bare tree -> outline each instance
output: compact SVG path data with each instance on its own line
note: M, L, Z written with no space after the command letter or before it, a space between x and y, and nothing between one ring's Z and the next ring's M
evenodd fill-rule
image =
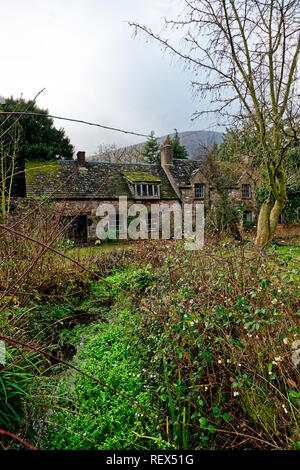
M126 147L119 147L114 144L106 145L99 145L95 154L91 157L91 161L116 162L123 163L121 162L132 163L141 163L145 161L144 157L142 155L142 150L143 146L137 145Z
M0 198L1 202L0 207L0 219L2 223L7 224L9 216L11 201L13 194L14 181L17 165L17 160L18 144L20 137L20 132L18 126L15 126L5 140L0 140Z
M267 245L274 235L280 214L287 200L286 188L285 161L287 150L300 137L296 130L299 117L299 79L297 71L300 49L300 0L183 0L184 10L176 20L165 20L166 31L183 30L184 42L179 45L154 33L150 28L136 23L130 23L135 29L135 33L142 32L159 42L162 47L176 56L195 73L196 79L192 84L195 90L203 95L207 93L211 94L211 109L195 113L195 118L205 112L212 112L242 122L246 119L251 119L259 136L260 147L264 163L268 176L268 195L261 208L258 220L256 246L261 248ZM203 80L199 82L199 77L203 76Z

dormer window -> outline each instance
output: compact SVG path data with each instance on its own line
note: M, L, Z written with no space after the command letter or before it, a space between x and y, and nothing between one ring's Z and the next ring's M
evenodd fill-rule
M251 198L251 185L249 184L243 184L242 187L242 198L247 199Z
M141 199L148 198L151 199L158 199L160 196L160 188L161 180L155 175L148 171L133 168L127 171L122 172L124 176L131 192L135 199Z
M137 183L139 184L135 184L135 196L138 197L152 197L154 198L159 197L159 186L158 184L146 183Z
M195 194L195 198L197 198L204 199L205 195L205 185L200 183L196 183L194 186Z

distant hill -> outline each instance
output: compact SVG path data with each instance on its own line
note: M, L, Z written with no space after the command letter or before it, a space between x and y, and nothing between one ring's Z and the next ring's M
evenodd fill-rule
M197 131L192 131L178 132L180 143L186 147L188 153L189 159L194 160L199 160L205 154L205 150L210 147L215 143L220 144L223 139L223 134L219 132L211 131L195 130ZM163 144L167 136L167 135L158 137L158 142ZM138 146L143 146L144 144L143 142L142 144L138 144ZM174 133L169 135L173 138Z
M209 148L215 143L220 144L223 139L223 134L219 132L211 131L195 130L197 131L187 131L178 133L181 145L185 146L187 150L189 159L194 160L201 160L206 153ZM132 149L139 149L145 145L145 142L127 147L124 148L129 150ZM166 139L167 135L156 138L160 144L163 144ZM101 157L94 155L87 158L90 160L99 161ZM126 159L128 156L125 155L125 161L137 161L134 156L133 159ZM116 156L113 156L112 160L104 160L107 161L114 161ZM170 136L172 137L176 134L172 133L171 132ZM109 153L109 150L106 152Z

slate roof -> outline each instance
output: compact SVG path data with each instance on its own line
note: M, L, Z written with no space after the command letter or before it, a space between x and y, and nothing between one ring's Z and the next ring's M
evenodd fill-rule
M173 165L168 165L169 170L171 173L176 183L180 187L185 187L191 185L191 180L198 170L203 170L206 164L205 162L199 160L195 161L191 160L185 160L173 159ZM249 176L254 180L253 176L239 164L228 162L217 162L219 169L223 175L226 179L227 187L229 188L233 188L237 186L243 176L247 174ZM203 171L203 174L205 178L205 171Z
M179 199L161 165L155 164L92 162L86 161L86 167L80 169L68 199L78 200L93 199L117 199L121 196L126 196L131 200L133 197L126 179L135 182L156 182L160 184L160 199ZM26 185L27 197L36 197L53 194L53 199L64 199L69 192L77 167L77 163L74 159L69 161L41 162L31 162L26 164ZM203 165L202 161L174 159L172 165L167 166L177 186L182 187L190 186L192 177ZM229 186L235 186L241 172L235 165L234 172L230 164L220 163L221 169L227 176Z
M130 200L133 197L125 178L125 174L134 174L147 173L152 178L151 181L160 181L160 191L161 199L178 199L178 198L163 169L160 165L146 164L117 163L97 162L86 162L86 168L79 170L77 177L70 194L69 199L81 200L94 198L97 199L116 199L120 196L127 196ZM53 199L62 199L68 195L77 166L77 161L73 161L39 162L32 162L26 165L26 183L27 197L37 197L45 195L53 194Z
M173 159L173 165L168 165L169 170L171 173L177 185L177 186L181 187L186 186L190 186L191 179L194 174L204 163L200 161L186 160L178 159Z

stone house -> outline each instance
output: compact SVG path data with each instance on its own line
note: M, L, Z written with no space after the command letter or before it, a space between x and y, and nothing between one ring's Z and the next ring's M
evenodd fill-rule
M97 211L99 204L113 204L116 209L116 217L109 220L109 229L118 231L122 222L118 216L119 196L126 196L129 208L132 204L141 203L149 207L157 203L163 203L165 210L176 204L200 202L208 206L214 203L217 197L213 185L205 173L205 161L198 161L173 159L172 147L166 143L161 149L161 164L90 162L85 159L85 152L78 152L76 160L67 161L65 160L42 164L26 169L26 192L27 198L33 198L50 195L56 206L55 212L59 213L63 209L63 222L67 223L72 220L70 236L81 242L87 242L96 238L96 229L99 218ZM227 169L231 176L228 180L228 188L235 205L242 205L246 221L254 221L256 214L255 191L255 180L253 176L252 165L248 157L244 158L242 171L238 170ZM155 219L149 210L148 221L148 230L155 228L161 223L161 219Z

